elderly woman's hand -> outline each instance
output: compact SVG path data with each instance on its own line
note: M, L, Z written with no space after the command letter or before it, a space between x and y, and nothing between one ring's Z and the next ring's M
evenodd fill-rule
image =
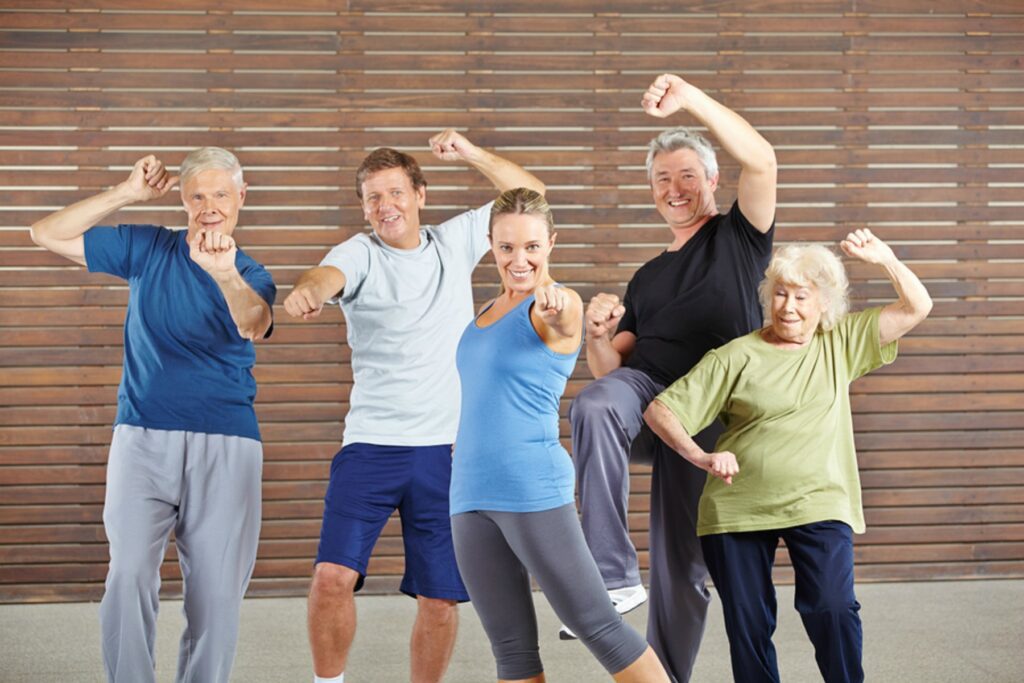
M733 476L739 472L739 468L736 457L731 451L707 453L707 461L705 467L712 475L723 480L727 484L731 484Z
M872 234L868 228L856 230L848 234L845 240L840 242L840 246L843 252L849 256L873 264L881 264L890 263L896 260L896 256L890 247L880 239Z

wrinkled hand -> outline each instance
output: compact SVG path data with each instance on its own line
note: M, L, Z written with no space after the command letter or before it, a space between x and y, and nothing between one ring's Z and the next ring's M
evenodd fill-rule
M716 477L731 485L733 476L739 472L739 468L736 457L732 452L726 451L721 452L715 452L708 454L708 461L706 467L707 471Z
M569 306L570 298L564 288L551 284L536 289L534 293L535 299L535 308L538 314L544 322L549 324L553 321Z
M208 273L217 281L222 281L236 273L235 260L237 249L235 241L231 236L216 231L200 229L189 243L190 253L190 258Z
M178 182L178 176L172 176L160 160L153 155L149 155L136 161L128 178L122 184L131 194L135 201L142 202L157 199L167 194Z
M318 317L322 312L325 302L313 284L304 284L295 286L284 301L285 311L291 316L308 320Z
M641 101L641 106L647 114L659 118L665 118L686 107L687 103L686 96L686 87L693 87L678 76L670 74L662 74L655 79L644 94Z
M477 149L468 139L453 129L449 128L431 137L428 142L432 152L437 158L446 161L457 161L461 160L470 161Z
M840 246L843 252L849 256L871 264L882 264L896 260L896 256L890 247L880 239L873 235L869 229L863 228L854 231L848 234L845 240L840 242Z
M625 312L625 308L621 303L619 297L613 294L599 293L590 300L585 313L586 330L589 340L612 335Z

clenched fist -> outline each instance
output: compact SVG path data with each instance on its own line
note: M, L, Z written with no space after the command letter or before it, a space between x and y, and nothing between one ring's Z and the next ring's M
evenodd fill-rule
M625 309L617 295L605 293L599 293L592 298L586 309L585 318L587 335L589 339L595 339L601 337L611 337L625 312Z

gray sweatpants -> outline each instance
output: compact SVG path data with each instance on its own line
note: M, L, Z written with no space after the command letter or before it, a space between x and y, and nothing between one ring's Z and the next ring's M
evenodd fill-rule
M155 681L155 643L160 567L172 529L174 533L183 578L186 625L180 643L177 682L212 683L228 681L236 646L240 607L255 561L261 518L262 444L257 440L235 436L151 429L119 424L114 431L107 468L107 483L103 518L110 549L110 563L100 610L104 662L109 681L140 683Z
M615 610L604 591L600 575L586 546L573 503L551 510L521 513L513 512L478 511L457 514L452 517L452 533L460 572L492 647L499 679L523 679L536 676L544 670L539 655L537 624L531 594L530 575L536 580L556 614L580 639L608 672L617 673L636 661L649 645Z
M653 464L650 509L650 595L647 637L671 677L682 682L689 680L702 638L710 594L704 583L708 577L696 531L697 507L707 474L664 445L643 423L643 411L664 388L643 372L621 367L586 386L570 406L573 452L584 535L608 589L641 584L637 553L630 539L627 518L630 464ZM712 449L722 429L717 423L694 438L705 450Z

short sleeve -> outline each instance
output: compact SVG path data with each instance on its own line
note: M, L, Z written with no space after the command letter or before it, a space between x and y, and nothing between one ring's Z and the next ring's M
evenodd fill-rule
M319 265L337 268L345 277L345 287L339 298L328 299L328 303L336 303L339 299L347 302L353 300L357 294L369 271L370 263L370 251L371 247L368 236L359 234L332 248L322 260Z
M684 376L673 383L655 398L674 414L690 435L696 434L712 423L726 405L731 384L728 380L728 372L715 351L710 351Z
M120 225L116 227L104 226L96 226L85 232L83 236L86 263L88 271L111 274L127 280L141 273L153 245L161 228L148 225Z
M770 257L773 244L775 224L774 220L769 230L763 233L752 224L743 213L737 200L733 203L728 215L731 225L735 226L737 233L736 237L751 250L751 256L759 261Z
M474 265L489 251L490 247L488 236L491 212L493 201L478 208L467 211L439 224L434 229L439 238L451 244L459 242L465 245L466 249L465 253L470 264Z
M879 320L882 310L880 306L863 311L849 314L832 329L837 343L841 345L841 356L847 363L848 376L851 381L895 360L898 350L898 342L894 341L882 347L880 343Z
M243 279L272 309L276 296L276 286L271 275L264 266L239 250L236 253L236 266Z
M637 330L636 319L632 299L633 284L631 279L623 299L623 304L625 311L619 322L616 333L623 332L629 332L635 335Z

